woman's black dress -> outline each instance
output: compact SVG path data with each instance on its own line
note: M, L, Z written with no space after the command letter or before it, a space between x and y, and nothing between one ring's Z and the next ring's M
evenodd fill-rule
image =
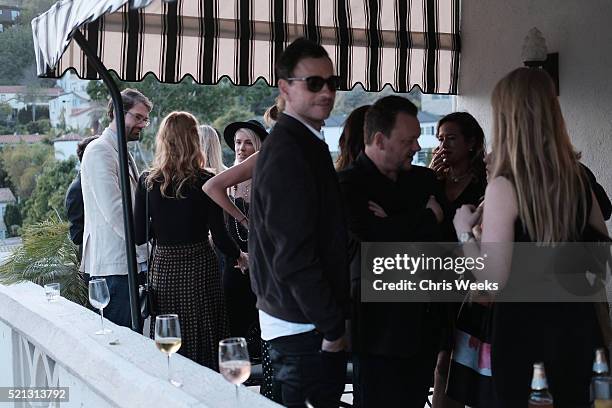
M202 171L195 182L183 188L181 199L163 197L160 192L160 183L154 183L152 190L148 192L148 208L150 223L150 234L155 243L151 259L149 274L153 308L151 315L151 337L154 338L154 324L156 315L173 313L178 315L181 328L182 345L178 352L196 362L214 369L218 369L218 342L230 335L218 261L208 239L209 228L215 245L228 255L238 258L240 251L225 230L222 210L202 190L202 184L213 175ZM136 195L135 216L135 228L137 243L145 243L146 200L145 173L140 178Z

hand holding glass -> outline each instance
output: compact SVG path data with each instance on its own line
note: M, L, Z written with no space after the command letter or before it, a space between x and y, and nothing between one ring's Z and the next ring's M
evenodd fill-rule
M181 336L178 315L174 314L167 314L156 316L155 327L155 342L158 349L167 355L168 375L168 381L175 386L180 387L182 384L178 381L171 379L170 362L170 356L181 348Z
M236 386L236 398L238 401L239 384L244 383L249 377L251 372L251 368L246 339L241 337L230 338L220 341L219 346L219 365L220 371L225 379Z
M101 323L101 330L95 332L96 335L102 335L107 334L112 332L112 330L104 328L103 320L103 308L107 306L110 300L110 296L107 284L105 278L99 278L97 279L91 279L89 282L89 300L91 305L95 308L100 309Z

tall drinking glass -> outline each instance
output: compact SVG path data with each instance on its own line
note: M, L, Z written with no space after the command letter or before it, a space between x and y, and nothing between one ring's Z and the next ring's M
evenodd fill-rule
M219 344L219 364L220 372L226 380L235 385L236 393L236 399L238 402L239 394L239 385L243 383L249 378L251 371L251 366L246 342L245 338L239 337L235 337L222 340Z
M168 314L156 316L155 327L155 341L157 348L167 356L167 369L168 381L176 387L183 386L179 381L172 379L170 367L170 356L180 349L182 340L181 339L180 327L178 315L174 314Z
M105 278L97 278L89 280L89 299L90 303L94 308L99 309L101 318L101 330L95 332L96 335L104 335L109 333L113 333L111 329L105 329L103 322L103 308L107 306L110 300L110 296L107 284Z

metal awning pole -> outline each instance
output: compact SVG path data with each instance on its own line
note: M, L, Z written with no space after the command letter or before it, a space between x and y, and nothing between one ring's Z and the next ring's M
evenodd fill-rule
M80 31L76 30L73 37L88 58L88 62L94 67L109 90L112 99L117 127L118 148L119 160L119 172L122 195L124 225L127 259L128 278L132 324L132 330L139 332L141 325L141 318L139 310L138 293L138 287L136 279L137 273L137 266L135 250L135 242L131 192L128 165L128 154L123 105L121 95L117 86L107 70L99 58L93 51Z

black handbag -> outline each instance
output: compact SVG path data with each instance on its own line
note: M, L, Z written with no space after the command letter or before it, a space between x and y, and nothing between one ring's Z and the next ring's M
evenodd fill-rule
M150 259L151 253L149 253L149 222L150 224L149 215L149 195L145 185L145 222L147 252L147 267L145 283L139 285L138 296L139 294L139 303L140 313L142 320L146 320L151 314L153 310L152 301L152 296L149 278L150 274Z

